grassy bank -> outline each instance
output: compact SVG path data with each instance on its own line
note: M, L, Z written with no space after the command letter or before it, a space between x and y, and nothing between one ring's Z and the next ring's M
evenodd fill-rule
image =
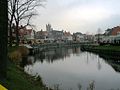
M24 69L20 67L21 66L15 64L14 62L13 64L14 60L10 60L8 61L7 70L7 79L6 79L2 81L0 81L0 85L1 84L7 88L9 90L50 90L48 89L47 88L42 82L42 78L41 80L40 76L31 76L24 72ZM22 52L16 53L17 50L17 52L22 50L23 51L23 50L25 51L27 51L23 49L20 47L11 47L13 48L9 48L9 53L11 58L12 57L14 59L20 59L18 58L17 58L19 53L21 53L21 56L26 55L24 54L25 52ZM18 60L19 61L14 61L16 62L20 61ZM15 52L14 53L14 54L11 53Z
M109 46L93 46L90 48L101 50L112 51L114 52L117 51L115 52L119 51L120 53L120 46L113 46L107 45Z
M0 83L5 86L8 90L47 90L43 84L41 79L39 78L35 79L34 77L27 74L21 69L17 67L17 66L10 62L9 63L7 73L7 79L4 81Z
M101 50L106 51L107 51L120 52L120 46L114 46L108 45L104 46L96 45L97 46L93 45L84 45L83 44L82 49L89 50L96 50L103 51Z
M112 46L108 45L106 46L102 46L96 45L98 46L92 45L85 45L81 47L81 50L86 51L92 52L100 54L112 56L112 58L120 59L120 46ZM114 57L113 58L113 56L114 56Z

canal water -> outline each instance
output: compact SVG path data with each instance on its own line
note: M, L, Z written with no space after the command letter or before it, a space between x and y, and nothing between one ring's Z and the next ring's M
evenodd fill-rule
M60 90L87 90L91 84L92 84L95 89L96 90L118 90L118 87L120 90L120 64L119 60L112 60L108 59L108 60L103 58L99 55L88 52L82 52L80 49L80 47L75 47L73 48L63 48L53 49L41 52L40 53L33 56L28 56L27 61L25 64L24 68L25 72L26 72L32 75L39 75L41 76L43 81L47 86L52 88L59 87ZM81 88L83 89L80 89Z

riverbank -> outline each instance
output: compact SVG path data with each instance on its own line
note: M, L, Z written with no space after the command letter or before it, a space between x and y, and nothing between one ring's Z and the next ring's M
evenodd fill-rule
M40 76L31 76L24 72L24 69L22 68L18 65L17 65L11 61L8 61L7 70L7 78L3 81L0 82L0 84L1 84L9 90L52 90L50 89L49 89L44 85ZM12 48L8 51L10 52L14 51L19 47L15 47L13 48Z
M7 71L7 79L4 81L0 83L7 88L9 90L48 90L42 82L42 79L40 77L36 77L35 79L35 76L31 76L27 74L21 69L17 67L17 66L10 62L9 63Z
M119 59L120 59L120 46L114 46L108 45L104 46L96 45L85 45L81 46L81 48L82 51L87 51L100 54L103 55L108 55L113 58ZM113 56L114 56L115 57L113 57Z

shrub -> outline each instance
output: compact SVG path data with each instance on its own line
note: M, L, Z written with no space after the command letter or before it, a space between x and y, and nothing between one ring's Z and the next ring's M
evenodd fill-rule
M18 51L14 51L8 54L9 59L16 63L20 62L22 60L22 56L20 52Z
M15 63L18 63L22 61L22 57L27 56L29 53L29 49L28 51L27 47L21 46L19 47L15 50L11 52L8 54L8 58Z
M21 53L22 57L23 57L29 54L29 51L27 47L21 46L19 47L18 47L17 51L19 51Z

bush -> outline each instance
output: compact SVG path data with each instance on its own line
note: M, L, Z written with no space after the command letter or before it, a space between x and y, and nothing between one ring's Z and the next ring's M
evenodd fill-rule
M8 54L8 58L15 63L18 63L22 61L22 57L27 56L29 53L29 49L28 51L27 47L22 46L20 47L19 47L15 50L11 52Z
M22 60L22 56L20 52L18 51L14 51L8 54L9 59L16 63L20 62Z
M19 47L18 47L17 51L19 51L21 53L22 57L23 57L29 54L29 51L27 47L21 46Z

